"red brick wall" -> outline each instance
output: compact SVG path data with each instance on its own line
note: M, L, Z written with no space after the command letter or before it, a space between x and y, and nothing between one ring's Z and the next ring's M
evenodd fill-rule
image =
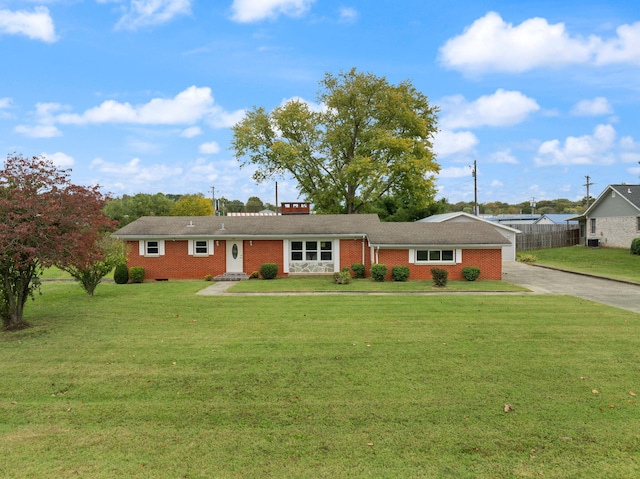
M145 270L145 278L149 280L160 279L202 279L207 275L216 276L225 272L226 264L226 246L224 241L220 241L218 246L214 246L214 254L207 257L188 256L188 243L185 239L175 241L165 241L165 255L156 257L145 257L139 255L139 241L128 241L130 248L128 266L143 266Z
M278 276L284 276L283 244L283 240L261 240L249 241L245 240L243 245L244 265L244 271L248 274L260 270L260 266L264 263L276 263L278 266Z
M466 249L462 251L463 263L452 265L444 265L408 264L408 250L392 250L380 249L378 256L379 263L387 265L388 269L387 277L391 280L391 270L393 266L401 265L405 265L409 266L410 272L409 280L428 280L432 279L430 270L434 267L440 268L448 271L448 279L455 280L463 280L462 269L468 266L475 266L479 268L481 272L479 280L502 280L502 253L501 249Z
M365 270L368 271L370 266L370 250L365 239L364 248L364 259L363 256L363 239L344 239L340 241L340 269L346 267L350 268L353 263L361 263L365 265Z

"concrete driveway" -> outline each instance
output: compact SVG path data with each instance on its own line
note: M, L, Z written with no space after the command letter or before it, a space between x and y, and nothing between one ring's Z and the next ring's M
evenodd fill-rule
M535 293L542 294L569 295L640 313L640 285L631 284L583 275L575 273L570 273L514 261L503 262L503 281L526 287Z

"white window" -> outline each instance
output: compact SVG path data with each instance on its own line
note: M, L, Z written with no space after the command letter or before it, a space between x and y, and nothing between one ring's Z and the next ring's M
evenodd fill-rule
M213 240L188 240L188 254L191 256L205 256L213 255Z
M415 255L415 263L429 263L434 262L441 263L455 263L455 250L435 250L416 250Z
M290 261L305 261L309 262L326 261L332 261L333 255L333 246L332 241L324 241L313 240L309 241L291 241L290 246Z
M149 256L153 257L162 256L165 254L164 249L164 240L140 240L139 245L139 252L140 256Z

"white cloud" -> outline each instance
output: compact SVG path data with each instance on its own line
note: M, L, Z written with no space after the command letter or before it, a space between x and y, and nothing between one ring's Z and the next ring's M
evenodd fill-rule
M357 10L353 8L349 7L340 7L339 12L340 18L340 22L345 23L354 23L358 18L359 14Z
M602 97L598 97L588 100L582 100L572 107L571 114L579 116L596 116L609 114L613 113L613 108L606 98Z
M207 142L200 145L199 148L199 152L203 154L215 154L220 152L220 147L218 143L214 141L210 141L212 142Z
M538 156L533 160L536 166L568 165L589 164L610 164L615 161L614 157L613 148L615 144L616 133L614 128L610 125L598 125L594 130L593 135L586 135L579 137L569 136L562 142L557 139L547 141L541 144L538 150Z
M63 134L58 128L53 125L42 124L42 125L29 126L25 125L19 125L14 128L14 132L31 138L50 138L60 136Z
M640 64L640 21L630 25L622 25L616 29L617 37L603 42L596 55L596 64L601 65L616 63L627 63Z
M493 180L490 185L491 188L502 188L504 185L504 183L499 180Z
M505 149L507 150L502 150L494 153L490 155L490 161L496 163L507 164L511 164L513 165L518 164L518 160L512 155L510 149Z
M614 38L606 39L593 35L587 37L569 34L563 23L549 24L546 19L537 17L528 19L517 25L505 22L498 13L489 12L466 28L463 33L450 39L440 48L439 56L441 63L450 68L471 73L481 73L489 71L514 72L522 72L541 67L557 67L572 64L582 64L603 65L615 63L640 64L640 22L618 27Z
M64 153L60 152L57 152L52 154L42 153L42 156L50 160L56 165L61 168L67 168L73 166L74 162L74 158Z
M453 178L472 177L472 168L468 166L462 167L453 167L443 168L437 176L440 178Z
M142 27L157 25L169 22L175 17L181 15L189 15L191 12L191 0L131 0L130 6L125 13L116 24L116 29L120 29L135 30Z
M145 124L150 125L191 124L200 120L212 112L214 101L210 88L200 88L192 86L170 99L155 98L144 104L134 106L129 103L121 103L113 100L109 100L96 107L87 110L81 114L61 114L56 117L56 121L63 124L86 124L119 123Z
M443 113L440 123L444 128L454 129L459 128L470 128L482 126L508 126L520 123L526 119L528 115L541 109L536 101L517 91L510 91L499 89L493 94L482 96L470 103L461 95L456 95L443 98L439 103Z
M274 18L282 14L289 16L299 16L305 13L310 7L315 0L234 0L231 7L232 11L232 19L237 22L244 23L256 22L262 20L270 18Z
M52 43L58 40L55 30L54 24L47 8L42 6L38 6L31 12L24 10L14 11L4 10L0 10L0 34L23 35L35 40L40 40L48 43Z
M4 98L0 98L0 109L4 109L9 108L12 104L12 99L8 97Z
M91 164L91 168L97 170L103 175L113 177L122 181L136 185L147 184L173 178L180 176L183 172L182 168L178 167L172 167L161 164L146 166L142 165L140 158L134 158L127 163L121 164L105 161L100 158L95 158Z
M450 130L441 130L434 136L433 143L433 149L439 157L444 157L456 154L467 153L471 151L479 142L477 138L473 133L466 131L458 132L454 132Z
M200 127L196 126L192 127L187 128L181 132L180 136L186 138L193 138L202 134L202 131Z

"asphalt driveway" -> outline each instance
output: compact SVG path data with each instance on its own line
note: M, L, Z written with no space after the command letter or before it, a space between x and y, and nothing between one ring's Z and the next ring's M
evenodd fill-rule
M507 282L525 287L535 293L542 294L569 295L640 313L640 285L631 284L546 268L513 261L503 263L503 280Z

